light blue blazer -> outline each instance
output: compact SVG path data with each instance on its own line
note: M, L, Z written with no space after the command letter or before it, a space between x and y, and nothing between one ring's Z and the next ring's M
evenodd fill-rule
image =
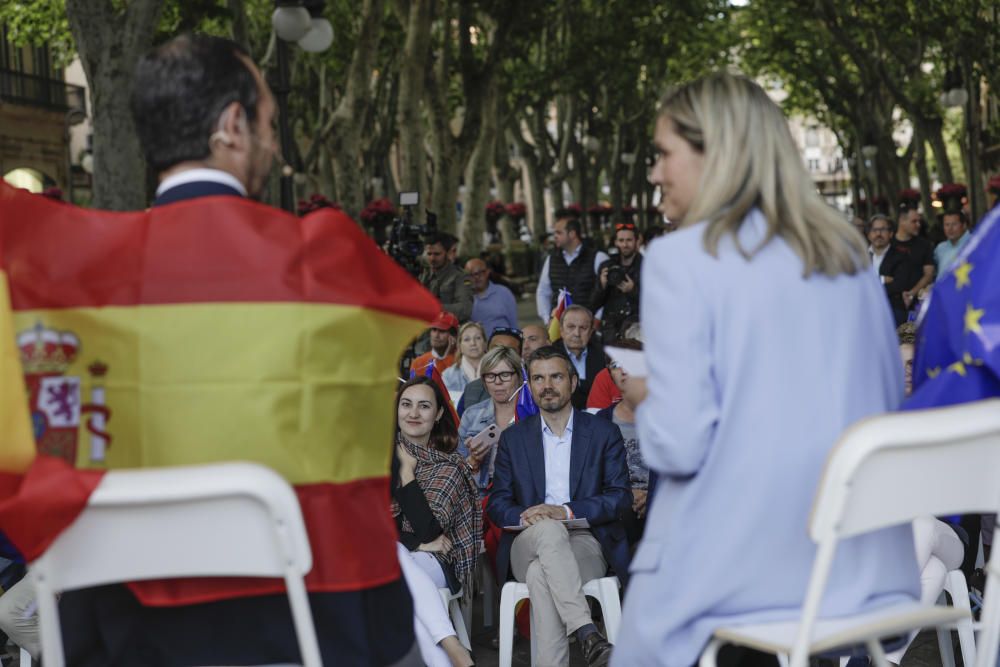
M679 230L653 243L643 262L641 307L650 393L636 414L643 459L660 475L642 542L633 560L621 631L612 662L618 666L662 665L688 667L695 663L714 629L721 625L797 618L816 549L807 532L809 513L827 453L845 428L861 418L895 409L903 396L901 360L885 293L869 270L831 278L820 275L803 278L801 260L782 240L772 240L749 261L739 255L731 238L721 242L717 259L703 249L704 223ZM920 587L911 528L906 525L840 543L821 612L826 615L842 615L918 597ZM765 220L756 210L745 219L740 233L744 248L753 249L764 236Z

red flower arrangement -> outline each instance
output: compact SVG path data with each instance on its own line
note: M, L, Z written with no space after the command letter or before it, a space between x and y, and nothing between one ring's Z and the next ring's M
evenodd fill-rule
M391 202L386 198L382 198L368 203L362 211L360 215L361 220L366 224L372 226L389 222L395 217L396 211Z
M609 215L613 210L610 206L603 204L597 204L588 208L587 212L592 215L601 216Z
M956 183L949 183L941 186L936 193L939 200L944 200L950 198L961 198L967 196L967 188L964 184Z
M526 205L522 202L513 202L505 207L506 214L516 221L519 221L525 217L526 213Z
M499 220L505 213L505 207L503 203L497 200L488 202L485 208L485 215L488 222L493 223Z
M570 203L565 210L578 217L582 216L583 210L582 206L578 203Z
M297 207L297 212L300 217L319 209L324 208L331 208L340 209L339 204L318 193L313 193L308 200L299 200Z
M921 198L921 194L919 190L912 188L907 188L900 191L898 195L899 201L909 203L919 203Z
M989 192L996 195L1000 195L1000 175L996 175L989 179L987 188Z
M621 208L621 213L625 216L632 216L637 213L637 209L630 205L626 205Z

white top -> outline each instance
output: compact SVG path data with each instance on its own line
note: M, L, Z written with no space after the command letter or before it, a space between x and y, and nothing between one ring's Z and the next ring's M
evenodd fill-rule
M539 317L546 325L550 322L552 290L551 280L549 275L550 257L546 257L540 275L536 291L536 306ZM579 255L583 247L582 243L572 252L562 251L563 257L567 265L571 264ZM608 254L597 250L594 262L594 271L596 276L601 264L609 259ZM580 300L579 305L587 305L591 295L573 295L573 298Z
M228 172L211 168L194 168L174 174L164 179L158 186L156 192L157 197L171 188L193 182L216 182L233 188L246 197L247 191L244 185L234 176Z
M571 412L562 436L557 436L548 426L543 415L541 420L543 449L545 466L545 503L555 505L564 504L570 502L570 458L573 429L573 413Z
M873 247L870 245L868 250L872 268L874 274L878 279L880 275L880 266L891 246L887 245L881 254L876 253Z

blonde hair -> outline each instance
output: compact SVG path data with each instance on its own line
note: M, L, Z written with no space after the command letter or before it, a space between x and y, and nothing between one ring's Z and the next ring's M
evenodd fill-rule
M479 369L481 378L484 373L490 372L501 363L506 361L515 372L520 372L522 368L522 360L516 351L503 345L494 348L486 353L481 360Z
M487 340L484 328L479 322L469 321L462 325L459 329L457 335L456 347L457 349L455 354L454 365L460 366L462 359L461 342L463 334L470 328L474 328L478 329L483 339L483 347L485 348Z
M746 78L725 73L716 73L669 92L662 100L658 117L672 122L674 131L705 157L698 190L681 224L708 221L703 240L706 251L717 257L720 240L730 234L740 254L749 259L775 237L783 239L802 260L804 278L816 272L831 276L856 273L868 264L866 245L850 223L823 201L805 168L782 112L759 86ZM746 215L754 207L759 208L767 222L766 236L757 247L748 250L739 243L738 232Z

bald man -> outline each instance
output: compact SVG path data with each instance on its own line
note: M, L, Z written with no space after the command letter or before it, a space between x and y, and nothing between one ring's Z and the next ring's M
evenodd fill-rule
M522 358L526 360L530 357L531 353L538 348L550 345L549 333L545 327L537 324L531 324L523 327L522 331L523 335Z
M465 272L471 283L473 294L473 305L471 319L483 325L488 339L495 328L501 327L518 328L516 301L510 290L494 283L490 279L490 271L486 263L481 259L475 258L469 260L465 266Z

